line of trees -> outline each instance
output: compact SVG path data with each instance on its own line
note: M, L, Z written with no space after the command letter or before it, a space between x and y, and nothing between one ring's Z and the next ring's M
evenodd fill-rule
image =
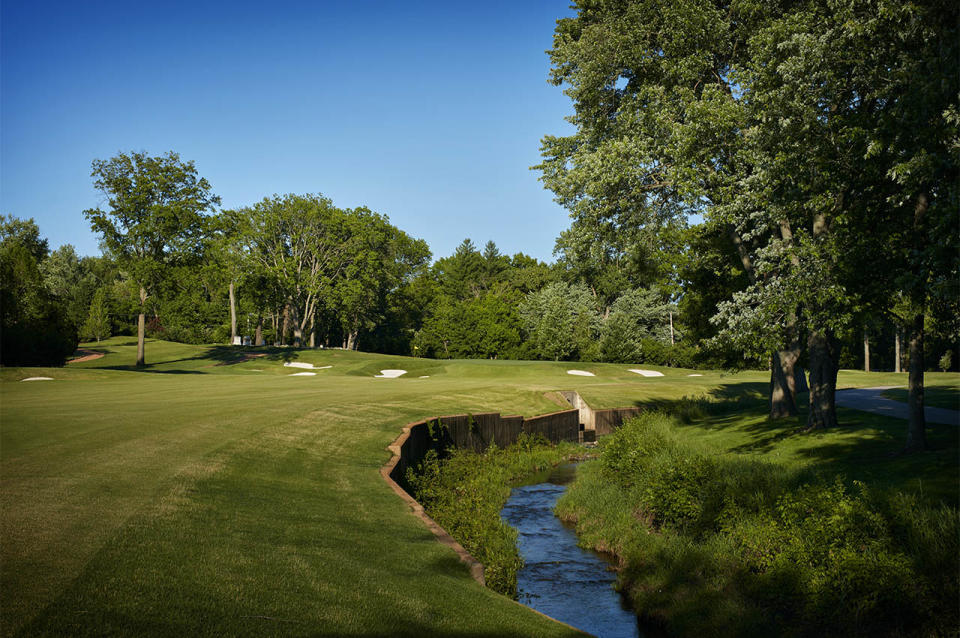
M202 327L229 306L230 343L238 339L238 310L255 319L255 344L287 342L299 346L342 339L343 347L355 348L360 332L376 326L412 279L430 260L427 243L414 239L390 224L388 218L364 208L339 209L321 195L277 195L237 210L215 211L220 201L207 181L198 175L193 162L185 162L174 152L155 157L136 152L93 162L94 185L104 194L109 208L83 211L93 230L99 234L106 257L115 263L122 278L137 292L137 366L146 365L144 343L151 311L154 318L152 332L166 332L193 341L212 340ZM204 310L219 304L220 308L207 315ZM97 324L91 307L90 326Z
M340 209L321 195L276 195L241 209L216 211L217 198L192 164L171 153L157 157L135 152L93 163L95 183L103 190L109 209L84 211L103 239L104 256L79 258L69 244L50 252L34 222L4 218L0 240L4 301L3 364L61 364L79 340L99 340L114 333L138 335L138 364L145 366L144 337L197 343L236 342L244 335L254 344L318 345L441 358L497 358L624 362L696 367L766 367L770 354L730 339L712 318L723 303L757 282L727 229L709 221L690 227L679 213L646 224L635 212L607 218L576 206L571 227L557 239L554 264L544 263L523 254L504 256L491 240L481 251L468 238L450 255L430 264L430 249L366 208ZM894 368L892 322L882 319L860 325L852 321L835 333L839 361L848 367L860 366L862 339L873 339L874 359ZM927 312L927 349L936 359L956 348L958 329L948 312ZM795 363L805 366L807 354L801 351Z

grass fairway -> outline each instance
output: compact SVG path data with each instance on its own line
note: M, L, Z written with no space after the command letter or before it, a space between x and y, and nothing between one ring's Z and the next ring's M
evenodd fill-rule
M571 631L475 584L451 550L443 548L382 481L377 471L390 455L384 449L405 423L438 414L490 411L531 415L559 410L543 393L560 389L577 389L595 407L671 402L685 395L739 396L762 392L768 375L754 371L737 375L664 369L664 378L646 378L629 372L626 365L472 361L443 362L338 351L263 350L267 356L247 360L235 349L148 342L146 371L133 371L136 343L126 337L89 345L107 356L57 369L0 369L0 442L2 494L0 609L3 635L270 635L409 636L433 634L483 636L572 635ZM816 436L796 435L797 423L772 426L762 419L762 402L748 402L753 412L689 428L698 436L720 437L731 450L826 465L857 479L862 474L915 487L956 502L957 432L930 428L936 452L891 463L884 456L903 442L905 422L841 412L842 429ZM881 374L841 373L841 385L894 385ZM284 360L334 367L296 378ZM377 379L372 376L387 367L409 370L400 379ZM957 375L929 375L931 385L956 386ZM567 368L595 371L596 377L570 377ZM54 381L20 382L29 376L50 376Z

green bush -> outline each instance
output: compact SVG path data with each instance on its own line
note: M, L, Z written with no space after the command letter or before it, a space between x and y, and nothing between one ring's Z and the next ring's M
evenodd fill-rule
M652 338L642 338L639 349L641 362L654 365L688 368L695 367L697 351L695 347L683 342L672 344Z
M956 635L958 624L958 544L960 520L956 507L924 505L914 496L893 491L873 492L862 484L822 478L806 470L714 450L680 437L675 419L663 413L644 413L601 442L601 458L580 468L577 479L558 504L558 514L576 524L582 543L617 554L623 564L620 581L639 614L661 621L678 636L696 634L813 636L828 635L903 636Z

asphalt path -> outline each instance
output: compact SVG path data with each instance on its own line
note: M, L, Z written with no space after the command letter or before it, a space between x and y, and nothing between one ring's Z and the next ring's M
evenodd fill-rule
M880 386L882 387L847 389L836 391L836 402L838 406L855 409L886 416L909 420L909 404L887 398L882 396L882 391L904 386ZM925 419L927 423L936 423L960 426L960 411L933 407L925 407Z

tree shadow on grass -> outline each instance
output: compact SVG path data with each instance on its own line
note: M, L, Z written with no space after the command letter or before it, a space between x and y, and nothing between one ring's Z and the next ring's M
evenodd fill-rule
M708 432L727 432L741 441L726 448L731 453L760 455L779 454L797 459L815 471L828 476L841 476L849 481L858 480L874 485L922 491L924 497L932 501L943 500L957 504L959 490L956 479L960 464L960 430L956 426L927 424L928 451L907 455L899 455L906 442L907 421L851 409L838 408L839 427L825 430L807 431L807 393L798 396L798 416L775 421L767 419L766 383L740 383L721 386L701 397L637 402L638 406L660 409L677 417L681 428L699 429Z
M299 351L293 348L275 347L255 347L213 346L202 353L193 356L148 363L142 368L132 364L122 365L100 366L101 369L143 372L159 374L209 374L202 368L209 368L233 365L253 360L257 360L290 362L299 359ZM198 369L187 364L201 361L209 362Z
M166 365L167 362L159 364L148 364L142 367L138 367L135 365L124 365L102 366L97 369L108 370L127 371L157 374L173 374L178 375L182 374L197 375L206 374L198 370L176 369L158 369L154 366L161 365Z

